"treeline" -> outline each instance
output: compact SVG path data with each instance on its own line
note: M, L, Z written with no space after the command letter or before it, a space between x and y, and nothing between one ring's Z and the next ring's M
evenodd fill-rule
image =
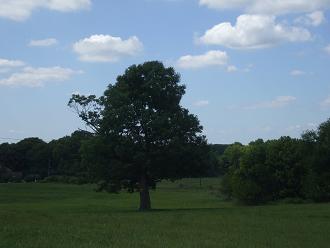
M205 177L222 176L222 182L221 193L230 199L234 199L247 204L261 204L266 202L289 198L310 200L322 202L330 200L330 119L320 125L316 131L307 131L303 133L300 139L282 137L276 140L263 141L259 139L246 145L235 143L231 145L209 145L209 153L206 172L198 176ZM0 183L11 182L59 182L79 184L99 182L97 173L104 173L104 169L97 167L101 159L104 166L112 160L107 155L106 145L102 148L93 134L85 131L77 131L70 135L47 143L38 138L27 138L17 143L4 143L0 145ZM92 151L97 148L97 152Z
M87 169L84 166L81 160L80 150L84 142L92 137L91 133L84 131L76 131L71 136L67 136L47 143L38 138L27 138L17 143L12 144L4 143L0 145L0 182L28 182L44 180L45 181L59 181L71 183L83 183L88 181Z
M330 201L330 119L321 124L316 131L305 131L300 139L296 139L288 137L282 137L276 140L263 141L262 138L254 141L245 146L239 143L236 143L228 147L220 158L220 170L224 174L221 189L222 193L231 199L235 199L246 204L258 204L287 198L311 200L321 202Z
M38 138L27 138L22 140L17 143L6 143L0 144L0 183L15 182L59 182L77 184L90 183L94 183L98 181L97 173L105 173L98 166L98 160L107 160L110 165L110 159L107 155L107 148L104 144L101 148L97 140L92 133L84 131L76 131L70 135L48 143ZM226 145L209 145L210 159L208 168L205 174L199 176L211 177L219 175L218 158L225 149ZM93 151L93 147L98 147L98 152ZM98 153L102 151L102 156Z

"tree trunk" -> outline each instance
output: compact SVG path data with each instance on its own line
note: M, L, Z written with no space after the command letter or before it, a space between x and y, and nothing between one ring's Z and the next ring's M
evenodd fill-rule
M147 180L147 178L145 174L144 173L141 177L140 182L140 206L139 210L142 211L147 211L151 210L151 204L149 192L149 186Z

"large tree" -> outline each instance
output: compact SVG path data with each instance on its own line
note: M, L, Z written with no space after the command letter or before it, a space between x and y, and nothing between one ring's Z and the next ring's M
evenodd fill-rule
M75 110L81 118L95 133L95 137L81 150L86 151L84 157L87 162L97 165L95 169L98 179L102 179L113 189L127 188L131 192L138 191L140 195L140 210L151 210L149 188L154 187L160 179L176 179L188 176L200 176L207 170L206 161L208 150L205 137L201 134L202 128L197 117L181 106L180 101L185 92L185 86L180 84L180 75L172 68L165 68L161 62L153 61L129 67L123 75L117 77L117 81L114 85L110 84L102 96L98 98L93 95L89 96L73 95L69 102L69 106Z

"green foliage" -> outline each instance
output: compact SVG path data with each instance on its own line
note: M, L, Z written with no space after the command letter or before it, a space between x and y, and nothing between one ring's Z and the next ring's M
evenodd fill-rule
M224 152L230 145L226 144L209 144L211 151L213 152L219 156L221 156Z
M232 170L237 168L239 167L240 159L243 153L244 148L242 144L240 143L234 143L226 148L220 158L220 169L222 174L223 174L227 173L230 169Z
M239 166L235 169L233 173L232 180L233 196L240 201L250 204L257 204L265 202L273 198L275 182L271 170L268 166L265 166L267 158L266 155L266 145L263 140L259 140L250 143L243 151L242 157L239 161Z
M11 144L5 143L0 145L0 164L8 169L13 173L16 173L16 179L19 172L21 175L20 180L27 176L31 174L37 174L41 177L47 175L47 164L49 153L47 146L45 142L38 138L27 138L15 144Z
M307 133L303 136L304 145L309 148L312 152L307 153L308 167L308 174L306 178L304 190L305 196L321 202L330 201L330 119L320 125L317 131L313 132L311 131Z
M87 180L81 177L70 176L64 175L52 175L54 176L49 176L44 178L41 182L44 183L60 183L73 184L77 184L79 185L83 184L87 184L88 182Z
M69 102L69 106L76 110L83 121L95 131L97 137L84 145L81 151L84 163L95 171L93 178L105 181L112 185L119 184L117 189L126 188L131 192L138 191L146 193L148 199L148 188L154 186L159 179L177 179L186 176L200 176L206 173L209 156L209 148L206 143L205 137L201 135L202 127L197 118L179 104L185 91L185 86L179 84L181 76L172 68L165 68L163 64L157 61L153 61L129 67L124 74L117 77L117 81L114 85L110 84L102 97L73 95Z
M49 145L51 148L51 161L50 175L63 175L81 177L87 177L87 173L86 169L81 162L80 150L83 142L91 138L93 136L89 132L83 131L76 131L70 136L66 136L57 140L52 141Z
M276 183L275 187L276 193L274 196L275 199L281 198L296 197L302 197L303 195L302 190L304 178L307 172L304 162L304 155L303 151L302 142L297 139L293 139L289 137L281 137L280 139L267 142L267 159L266 164L271 170L275 178L274 179Z
M71 136L67 136L47 143L38 138L27 138L17 143L11 144L5 143L0 145L0 182L18 182L22 181L29 182L33 182L41 180L46 177L53 175L72 176L87 180L87 170L81 162L80 150L82 143L92 137L91 133L84 131L76 131Z
M221 174L224 176L222 176L221 187L221 191L223 195L227 196L229 199L233 197L233 176L234 172L238 169L240 164L240 160L245 148L244 147L241 143L234 143L226 148L219 160Z
M265 142L262 140L257 140L246 146L239 144L234 144L228 147L220 158L221 169L225 172L222 182L221 192L229 198L234 198L242 202L249 204L257 204L282 199L311 199L315 201L330 201L330 119L320 125L317 131L308 131L303 134L301 139L293 139L289 137L282 137L277 140L272 140Z

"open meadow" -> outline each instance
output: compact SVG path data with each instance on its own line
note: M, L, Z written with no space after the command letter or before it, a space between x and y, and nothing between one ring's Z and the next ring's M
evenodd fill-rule
M293 248L312 247L325 248L330 246L330 204L278 204L262 206L243 206L222 200L217 194L215 189L220 185L218 179L203 179L201 189L199 185L199 179L189 179L173 183L169 182L162 182L156 191L151 192L153 212L138 212L138 194L123 193L119 194L97 193L93 191L93 186L89 185L78 186L74 185L52 184L0 184L0 248L34 248L77 247L81 248L130 247L242 247L288 247Z

